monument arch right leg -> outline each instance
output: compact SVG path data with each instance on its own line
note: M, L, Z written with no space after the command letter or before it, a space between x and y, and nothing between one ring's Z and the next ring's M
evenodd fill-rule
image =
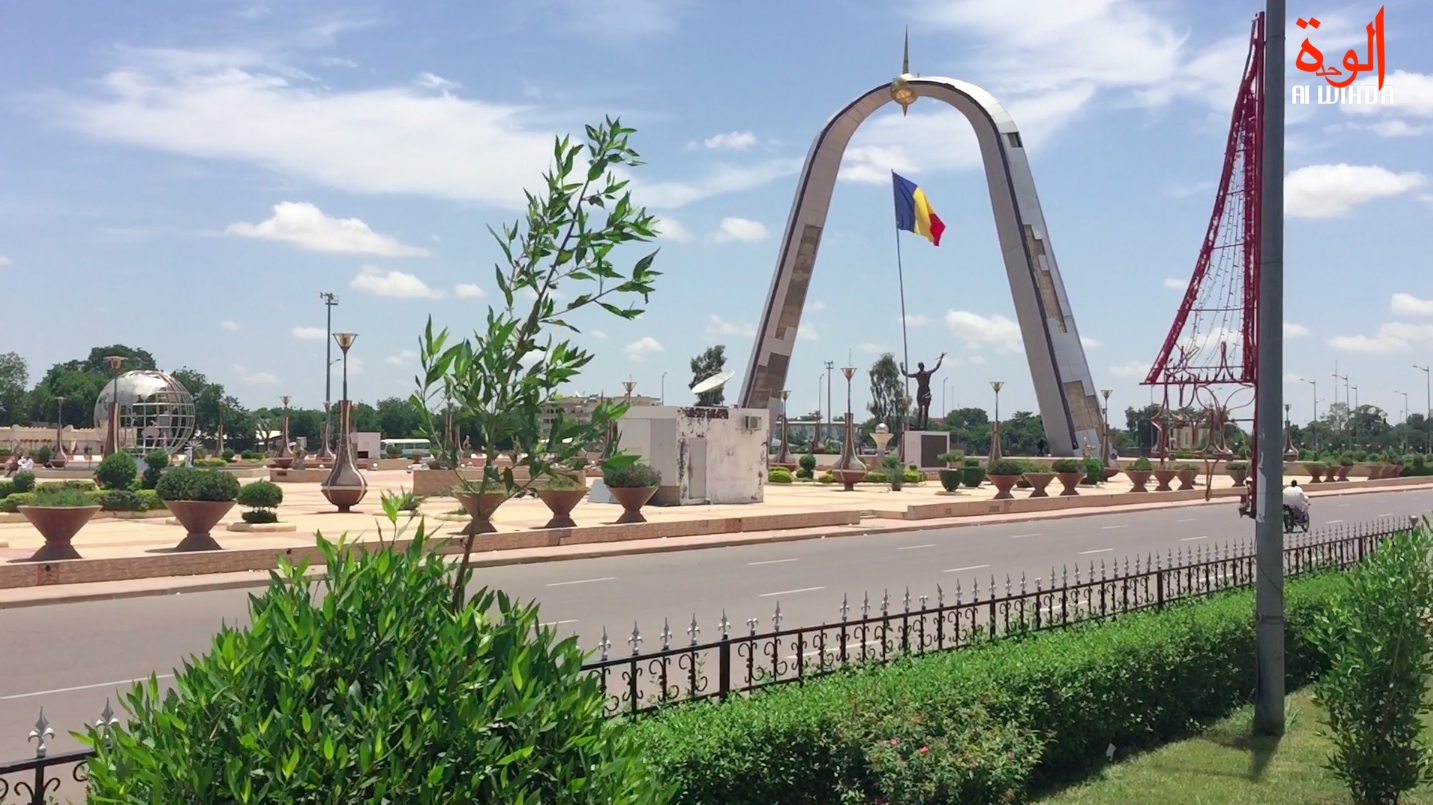
M1099 449L1102 419L1099 401L1051 246L1020 134L1012 119L994 97L978 87L949 78L910 78L908 82L917 95L943 101L962 113L973 126L981 149L1001 250L1050 451L1054 455L1077 455L1086 445ZM891 84L866 92L834 116L815 138L803 168L778 255L778 261L746 371L740 401L744 407L771 408L778 404L787 374L841 160L854 132L864 120L891 100Z

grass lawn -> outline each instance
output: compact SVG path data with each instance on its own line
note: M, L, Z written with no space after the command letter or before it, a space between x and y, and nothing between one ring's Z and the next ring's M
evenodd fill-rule
M1319 735L1321 713L1307 690L1290 695L1287 701L1287 733L1279 740L1251 737L1252 708L1246 708L1207 730L1204 734L1116 763L1088 781L1035 800L1043 805L1249 805L1347 805L1352 801L1342 784L1324 766L1331 744ZM1433 805L1433 791L1425 787L1415 790L1401 801L1407 805Z

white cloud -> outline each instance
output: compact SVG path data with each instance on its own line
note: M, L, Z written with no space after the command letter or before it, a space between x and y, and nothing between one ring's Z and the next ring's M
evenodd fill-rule
M602 330L595 329L588 332L590 335L595 338L604 340L608 338L608 335Z
M553 127L535 122L528 108L427 92L413 85L346 90L328 88L285 66L268 64L258 53L240 51L177 51L120 49L124 63L98 80L99 95L63 98L48 104L61 124L100 139L198 158L240 161L289 177L357 193L413 194L518 207L523 203L522 188L550 162Z
M729 336L754 337L756 330L754 325L727 321L714 314L710 314L706 333L710 336Z
M981 355L974 355L969 357L968 362L972 365L984 365L987 363L987 359ZM960 365L960 359L956 358L951 362L957 365Z
M1328 345L1336 350L1348 352L1380 354L1407 352L1415 345L1424 345L1433 343L1433 324L1412 324L1393 322L1383 324L1377 333L1371 336L1361 334L1352 336L1340 336L1329 339Z
M766 227L759 222L737 217L722 218L718 231L714 237L717 242L735 241L754 242L764 240L768 235Z
M276 384L279 380L274 374L260 371L256 372L251 372L243 367L236 364L233 368L243 382L251 384L265 385Z
M13 266L13 261L9 258L0 254L0 266Z
M1165 278L1162 283L1165 288L1176 290L1186 290L1189 283L1187 280L1182 280L1175 278Z
M1283 336L1287 339L1299 338L1313 336L1313 331L1307 327L1299 324L1285 321L1283 324Z
M668 217L663 217L657 222L658 238L681 243L689 242L692 238L691 233L677 221Z
M393 298L417 298L436 299L445 296L445 291L430 288L415 275L395 270L384 271L374 266L364 266L351 282L350 287L374 295Z
M827 309L827 304L823 301L818 300L810 302L806 305L806 309L810 311L823 311Z
M458 82L443 78L430 72L424 72L419 74L416 83L420 86L431 89L436 89L445 91L458 88L461 86Z
M405 349L396 354L385 358L385 363L397 367L406 367L414 364L418 356L415 351Z
M625 346L623 351L631 361L642 362L649 356L664 352L664 348L654 337L646 336Z
M734 132L715 135L704 140L704 144L707 149L722 150L743 150L756 143L757 139L752 132Z
M1394 173L1378 166L1354 166L1346 164L1305 166L1291 172L1286 176L1285 199L1287 214L1292 217L1309 218L1327 218L1347 214L1356 205L1379 198L1398 195L1425 186L1427 177L1417 172Z
M1430 129L1427 125L1412 126L1400 119L1392 119L1378 122L1368 127L1380 136L1388 138L1421 135Z
M772 160L745 166L717 164L704 177L691 181L661 181L649 183L633 180L633 197L640 203L657 210L668 210L678 208L699 200L722 194L749 190L767 184L773 180L795 174L800 170L802 163L800 159L789 158Z
M231 320L225 320L220 323L221 328L227 331L236 332L240 330L240 326L235 322Z
M348 364L348 370L350 375L362 375L364 367L362 357L351 355L347 358Z
M1381 113L1427 117L1433 117L1433 75L1407 72L1403 70L1396 70L1385 77L1384 88L1391 92L1393 103L1389 104L1339 104L1340 110L1351 115L1365 116L1376 115ZM1358 38L1363 39L1362 30Z
M305 340L325 340L327 336L325 329L314 327L296 327L291 331L295 337Z
M457 298L464 299L481 298L485 296L485 293L481 287L475 284L467 283L459 283L454 288L454 293Z
M1127 378L1138 377L1142 378L1148 373L1150 366L1148 363L1137 361L1131 361L1122 364L1110 366L1108 370L1114 376Z
M326 57L319 60L321 65L327 67L336 67L355 68L359 65L354 61L348 59L336 57Z
M905 317L905 323L908 327L917 328L923 327L929 324L930 320L927 316L920 314L907 314Z
M1100 348L1104 345L1102 341L1092 338L1081 336L1081 340L1082 346L1086 349L1096 349Z
M798 340L815 341L820 340L820 336L814 326L808 322L803 322L798 326L797 336Z
M870 342L864 342L855 347L856 350L867 354L879 354L890 351L884 347Z
M592 38L607 44L670 32L676 28L679 18L690 4L689 0L522 0L520 5L547 26L556 25L569 34Z
M953 335L964 340L968 349L977 350L988 344L994 345L1003 350L1017 351L1022 349L1022 337L1020 329L1016 322L997 314L987 317L968 311L949 310L945 315L945 324Z
M1391 312L1398 315L1433 316L1433 300L1420 298L1406 293L1394 293L1391 298Z
M242 222L231 224L225 230L227 234L293 243L306 250L347 254L369 254L392 257L429 255L428 249L404 245L392 237L374 232L367 224L356 218L340 219L327 216L315 205L305 202L282 202L273 206L273 216L257 224Z
M1186 181L1170 180L1161 191L1161 194L1176 198L1183 198L1213 190L1217 184L1211 180L1202 180Z

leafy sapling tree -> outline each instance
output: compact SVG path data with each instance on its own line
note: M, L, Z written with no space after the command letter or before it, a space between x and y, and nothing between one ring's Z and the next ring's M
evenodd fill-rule
M564 137L557 139L542 194L528 192L525 219L493 233L505 260L495 267L495 281L502 301L489 307L483 327L475 330L472 338L451 344L447 328L435 334L430 320L420 340L421 373L413 399L422 416L424 433L438 448L444 466L457 468L460 448L445 432L443 412L448 398L481 435L486 462L480 479L461 481L461 492L478 495L480 517L487 518L501 501L554 474L593 443L606 441L614 422L626 411L626 405L601 402L584 423L560 415L545 425L542 415L563 384L572 381L594 356L564 337L578 331L573 318L593 306L621 319L637 319L653 290L655 250L635 259L625 271L617 266L619 250L654 239L658 221L631 200L628 182L618 172L642 164L628 139L636 131L609 117L602 125L586 127L585 145ZM451 598L454 609L462 607L474 537L467 535ZM606 459L609 467L626 466L634 459L617 453ZM513 466L499 470L496 460L501 450L511 451ZM517 481L513 469L527 468L529 480Z
M726 359L724 345L717 344L709 347L700 354L691 358L689 365L693 375L692 386L721 373L725 369ZM724 392L721 387L698 395L698 406L714 407L722 405L724 401Z

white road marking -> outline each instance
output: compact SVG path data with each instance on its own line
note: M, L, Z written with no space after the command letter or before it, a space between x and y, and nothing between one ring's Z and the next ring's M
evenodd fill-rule
M1129 527L1127 523L1122 525L1117 525L1103 526L1102 530L1120 529Z
M578 619L565 619L567 620L562 620L540 623L540 626L554 626L570 624L578 622Z
M1079 555L1087 555L1104 553L1111 552L1115 549L1111 548L1107 548L1087 551L1079 552Z
M146 682L148 677L137 679L131 679L62 688L1 696L0 701L5 701L94 689L99 688L126 686L138 682ZM156 678L161 680L174 677L173 673L157 674Z
M1189 518L1185 519L1180 519L1175 522L1179 523L1193 522L1197 521L1197 518Z
M962 567L945 570L946 573L961 572L982 569L990 567L990 564L982 564L982 565Z
M1030 533L1028 534L1013 535L1008 538L1016 539L1041 536L1041 533Z
M1376 516L1380 518L1387 517L1391 517L1396 515L1393 513L1381 513L1383 514L1379 514Z
M1194 541L1207 539L1209 537L1206 535L1202 536L1186 538L1181 538L1180 541Z
M900 551L906 550L921 549L926 548L935 547L935 544L921 544L923 545L906 546L898 547L897 550Z
M1335 519L1331 520L1325 521L1325 524L1333 524L1345 522L1341 519Z
M595 578L569 581L549 583L545 586L552 587L574 585L600 582L616 580L616 577L603 577L599 578Z
M813 587L803 588L761 594L757 597L772 597L795 594L814 591L819 591L826 588L823 586L817 586Z
M748 563L749 566L754 566L774 564L794 562L799 560L799 558L789 558L785 559L780 559L751 562Z

